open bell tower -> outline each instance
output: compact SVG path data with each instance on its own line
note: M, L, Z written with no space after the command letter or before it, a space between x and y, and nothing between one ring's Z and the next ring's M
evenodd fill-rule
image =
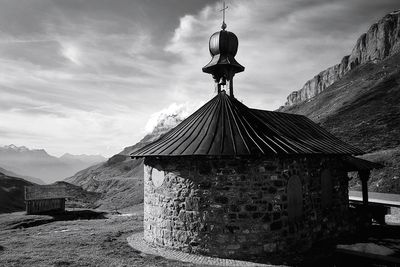
M238 47L238 40L237 36L233 33L226 30L227 26L225 22L225 10L229 7L225 7L225 2L222 10L223 14L223 22L221 28L222 30L213 34L210 38L209 43L209 50L212 57L211 61L207 65L202 68L203 72L211 74L218 88L218 93L222 92L221 91L221 86L229 86L229 93L231 97L234 97L233 88L233 78L236 73L243 72L245 68L240 64L236 61L235 57L237 53Z

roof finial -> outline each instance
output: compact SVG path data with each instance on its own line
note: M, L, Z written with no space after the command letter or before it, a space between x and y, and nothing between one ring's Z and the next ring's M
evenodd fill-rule
M225 0L223 3L223 9L220 10L220 13L222 10L223 14L223 18L222 27L221 25L222 30L224 30L228 27L227 26L225 22L225 11L228 7L229 6L225 6Z

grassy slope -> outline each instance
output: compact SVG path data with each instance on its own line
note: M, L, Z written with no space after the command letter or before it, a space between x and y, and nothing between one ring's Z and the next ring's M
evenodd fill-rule
M350 72L340 80L329 87L319 95L312 99L290 107L284 107L279 111L301 114L305 115L313 120L341 139L360 148L369 153L365 158L383 163L387 167L378 171L374 171L370 184L370 190L385 192L400 193L400 187L395 177L399 176L399 166L400 158L398 154L400 146L400 53L377 64L371 63L362 65ZM386 186L375 186L378 181Z
M164 259L160 257L143 254L131 248L125 239L134 232L143 231L143 206L138 206L133 216L126 216L106 215L106 218L94 220L55 221L33 227L21 229L11 229L10 222L18 223L18 221L32 221L45 222L49 220L48 216L30 216L19 214L8 214L0 215L0 266L91 266L192 266L194 265Z
M371 178L369 182L369 191L382 192L400 193L400 147L397 148L381 150L363 155L362 158L368 160L381 163L385 165L385 168L371 171ZM359 179L352 179L350 182L350 186L355 190L361 190L361 184Z
M103 196L99 193L86 191L82 187L75 185L62 181L58 182L53 183L56 185L65 187L66 193L67 194L66 205L67 208L95 208L99 206L95 203Z
M67 181L80 186L86 190L94 192L101 193L102 197L96 201L96 205L104 209L118 209L131 206L143 202L143 182L141 178L143 175L143 160L133 160L128 157L120 155L116 155L110 159L105 163L94 166L79 172L72 177L68 178Z

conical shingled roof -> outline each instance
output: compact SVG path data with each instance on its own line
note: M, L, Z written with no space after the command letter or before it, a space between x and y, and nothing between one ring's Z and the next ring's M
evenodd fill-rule
M250 109L233 97L229 96L223 91L216 96L173 129L154 142L132 153L131 157L172 156L261 156L308 154L329 154L352 155L364 154L364 152L347 144L335 137L319 126L304 116L284 113Z

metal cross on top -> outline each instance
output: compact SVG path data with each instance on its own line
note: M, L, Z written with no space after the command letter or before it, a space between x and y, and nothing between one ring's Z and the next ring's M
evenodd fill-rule
M223 12L223 20L222 27L221 25L222 30L225 30L227 26L225 22L225 11L228 7L229 6L225 6L225 0L223 3L223 9L220 10L220 12Z

